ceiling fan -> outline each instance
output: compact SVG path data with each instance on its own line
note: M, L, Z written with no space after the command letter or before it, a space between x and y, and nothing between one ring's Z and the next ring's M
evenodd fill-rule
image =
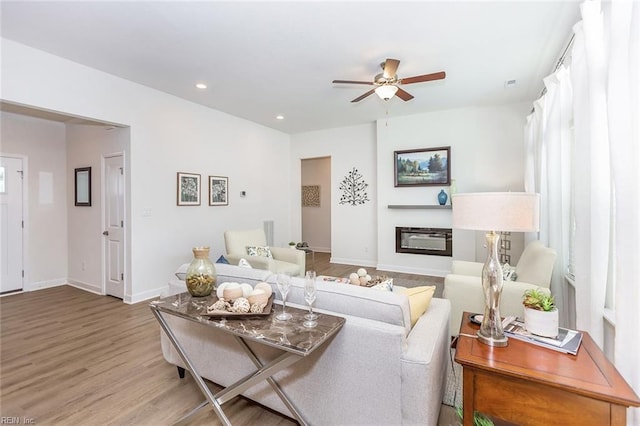
M380 64L383 72L375 76L373 82L342 80L333 80L333 83L344 84L357 84L374 85L376 87L351 101L353 103L358 102L369 96L375 92L382 100L389 100L395 95L405 101L411 100L414 96L397 86L402 85L444 79L446 75L444 71L440 72L399 79L396 73L400 61L396 59L387 59Z

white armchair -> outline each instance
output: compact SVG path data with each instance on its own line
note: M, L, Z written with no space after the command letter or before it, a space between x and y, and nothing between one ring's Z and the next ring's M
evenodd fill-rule
M254 255L249 255L247 251L247 246L263 247L267 247L266 235L262 229L255 229L251 230L229 231L224 232L226 252L225 256L230 263L237 265L241 258L246 259L253 268L268 270L274 273L284 272L294 276L304 275L305 271L305 252L300 250L288 248L276 247L269 247L272 258Z
M523 317L524 313L522 302L522 297L525 290L533 288L541 288L548 292L556 256L555 250L546 247L539 241L534 241L525 248L516 267L517 281L504 281L500 302L500 315L505 316L514 316ZM484 313L484 294L481 281L483 263L453 260L452 273L445 277L443 297L450 300L452 308L450 319L450 328L452 335L457 335L459 331L463 312Z

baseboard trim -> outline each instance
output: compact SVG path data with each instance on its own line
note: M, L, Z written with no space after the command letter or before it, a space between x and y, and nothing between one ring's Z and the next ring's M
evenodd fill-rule
M445 270L422 268L404 267L395 265L381 264L376 264L376 269L381 271L385 271L410 274L432 276L441 277L445 277L451 271Z
M25 291L32 291L60 286L66 284L68 280L65 278L61 278L57 279L33 282L25 285L23 289Z
M124 302L129 304L133 304L141 302L147 300L157 298L162 293L167 291L167 286L161 287L134 294L135 295L125 295Z
M105 295L102 291L101 286L98 286L77 280L73 279L68 279L67 282L70 286L78 288L98 295Z
M352 259L342 258L330 257L330 263L350 265L354 265L371 267L375 267L376 265L375 261L368 259Z

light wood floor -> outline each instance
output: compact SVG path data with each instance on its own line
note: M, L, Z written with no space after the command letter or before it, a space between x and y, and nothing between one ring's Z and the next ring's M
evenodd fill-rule
M179 379L175 368L164 361L160 350L159 327L145 302L129 306L116 298L95 295L69 286L59 287L8 296L0 298L0 417L19 417L23 425L29 418L38 425L166 425L173 423L203 400L192 378ZM241 398L237 398L223 406L234 425L293 425L292 420ZM195 416L189 424L221 424L213 412L207 409ZM342 276L341 270L322 265L322 256L316 255L316 269L320 274ZM456 424L452 410L444 406L439 425ZM221 389L212 383L213 391Z

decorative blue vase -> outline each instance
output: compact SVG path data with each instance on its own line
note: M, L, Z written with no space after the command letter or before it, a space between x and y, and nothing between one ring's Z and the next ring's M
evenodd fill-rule
M443 189L439 192L438 197L438 201L440 205L445 205L447 201L448 197L444 190Z

